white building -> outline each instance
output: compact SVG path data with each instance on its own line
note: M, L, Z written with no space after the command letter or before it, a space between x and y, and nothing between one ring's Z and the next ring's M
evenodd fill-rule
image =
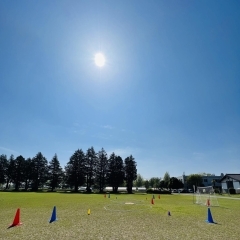
M228 189L231 188L237 189L240 188L240 174L226 174L225 177L224 175L220 181L222 186L222 190L225 190L223 191L228 192Z
M202 182L200 182L199 181L198 186L202 186L206 187L208 186L221 187L221 182L220 182L224 175L222 172L220 176L216 176L215 174L209 175L202 175ZM179 181L180 180L184 185L184 188L187 189L192 189L192 186L189 186L188 182L187 184L187 180L188 176L184 174L181 176L177 177Z

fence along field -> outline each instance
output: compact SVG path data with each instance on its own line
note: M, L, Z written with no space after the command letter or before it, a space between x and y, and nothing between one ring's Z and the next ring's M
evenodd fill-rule
M217 224L206 224L208 207L195 204L193 205L192 196L186 195L166 195L156 196L152 205L152 195L138 194L112 194L108 197L103 194L84 194L62 193L38 193L0 192L0 239L90 239L199 239L239 239L240 235L239 220L240 222L240 201L238 200L219 198L219 207L212 207L211 212L213 219ZM20 220L22 225L17 227L7 228L12 224L16 211L19 207L20 211ZM48 223L52 215L54 206L56 206L56 218L59 220Z

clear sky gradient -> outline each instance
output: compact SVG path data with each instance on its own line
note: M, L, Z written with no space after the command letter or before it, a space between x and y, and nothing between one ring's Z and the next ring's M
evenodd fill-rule
M138 171L144 178L163 177L167 170L171 176L204 172L220 175L220 173L240 173L240 1L160 1L123 0L119 1L58 1L0 1L0 10L0 154L28 157L34 157L40 150L49 162L56 153L63 168L70 157L78 148L84 151L93 146L96 152L103 148L110 154L114 152L124 158L132 154L136 161ZM105 53L106 65L100 69L94 64L94 55L99 52Z

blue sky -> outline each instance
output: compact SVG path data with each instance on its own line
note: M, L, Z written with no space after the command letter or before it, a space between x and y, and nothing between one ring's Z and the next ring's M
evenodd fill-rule
M97 152L103 147L109 155L114 152L124 158L132 154L137 162L138 172L146 178L155 177L163 177L167 170L171 176L180 176L183 172L187 174L205 172L220 175L220 173L240 173L240 9L240 1L137 1L0 1L0 88L1 92L0 105L0 154L28 157L34 157L40 150L49 162L56 152L63 168L75 150L79 148L85 151L92 145ZM101 52L106 56L106 65L100 69L94 64L94 54Z

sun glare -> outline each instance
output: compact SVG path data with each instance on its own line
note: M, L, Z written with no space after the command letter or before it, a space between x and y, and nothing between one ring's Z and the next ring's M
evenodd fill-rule
M105 64L105 58L103 54L101 53L97 53L95 56L94 60L96 65L99 67L103 67Z

